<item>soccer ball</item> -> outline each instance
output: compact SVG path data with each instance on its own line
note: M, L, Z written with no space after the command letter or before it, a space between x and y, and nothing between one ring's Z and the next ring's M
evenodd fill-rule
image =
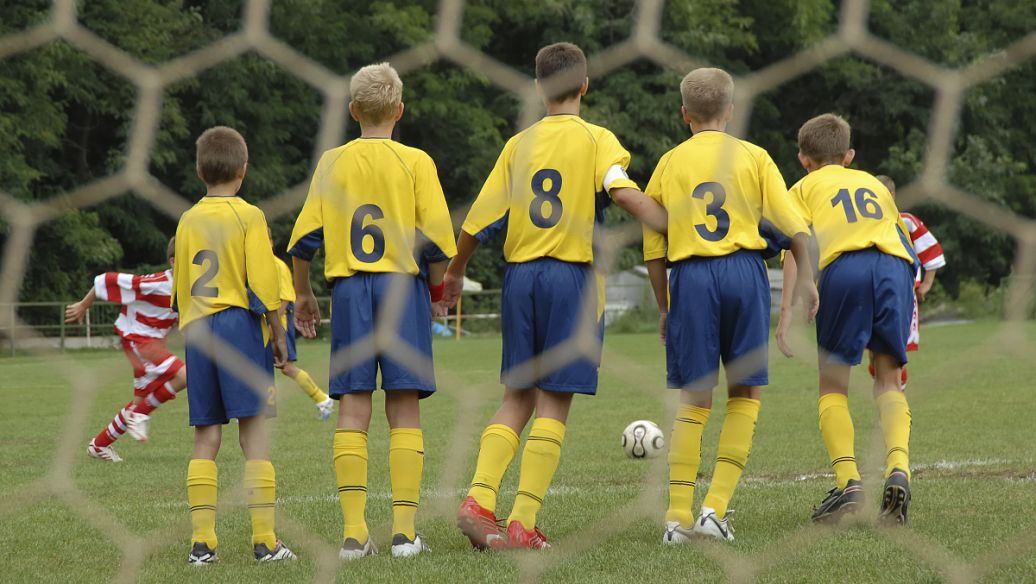
M646 420L638 420L629 424L622 433L622 446L628 456L632 458L653 458L661 453L665 445L664 435L660 428L653 422Z

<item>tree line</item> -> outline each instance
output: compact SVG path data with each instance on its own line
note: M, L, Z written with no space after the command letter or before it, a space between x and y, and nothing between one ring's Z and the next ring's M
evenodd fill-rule
M124 159L135 99L134 86L62 40L0 61L0 190L22 201L45 200L117 171ZM242 130L250 145L250 166L242 195L257 202L309 179L323 103L321 93L256 54L244 54L167 88L149 167L155 178L192 201L204 193L194 173L193 140L206 127L222 123ZM769 150L790 185L804 174L796 159L795 133L804 119L829 110L845 116L854 127L855 166L908 183L920 174L935 95L931 88L866 59L852 55L836 58L757 98L745 138ZM505 140L514 133L519 111L518 98L493 86L483 75L442 60L404 75L406 112L398 131L402 142L424 149L435 159L450 206L463 207L474 198ZM37 230L21 295L22 300L61 300L77 297L95 272L116 268L137 272L161 265L175 221L128 193L88 209L69 211ZM1029 217L1036 217L1036 145L1025 122L1036 110L1036 60L1031 60L965 93L947 176L953 185ZM699 59L739 74L756 70L812 45L837 30L840 6L829 0L669 0L662 13L661 39ZM330 69L344 74L430 39L436 27L438 0L286 0L271 3L270 27L273 35ZM531 76L536 49L550 42L568 39L593 55L628 38L633 28L633 0L468 0L463 13L462 38L470 45ZM868 26L874 34L940 65L960 68L996 51L1036 29L1036 3L950 0L872 0ZM241 3L218 0L94 0L79 4L79 19L87 28L148 64L158 64L209 44L241 28ZM689 135L679 116L679 73L641 59L592 81L583 116L612 130L633 154L630 175L644 186L659 156ZM1016 245L1011 237L940 205L936 199L913 209L942 240L949 263L939 281L952 296L966 280L996 287L1010 273ZM24 29L47 18L50 3L40 0L0 0L0 35ZM491 253L480 253L468 274L494 288L502 281L499 241ZM271 221L277 243L285 245L294 217L292 213ZM639 251L631 248L622 257L623 267L639 262ZM11 227L0 219L0 244L7 241ZM347 140L359 134L356 125L348 125ZM627 220L616 212L610 222Z

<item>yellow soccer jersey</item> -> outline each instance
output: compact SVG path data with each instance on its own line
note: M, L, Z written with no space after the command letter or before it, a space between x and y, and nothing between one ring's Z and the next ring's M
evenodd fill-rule
M287 302L294 303L296 300L296 293L294 288L293 275L288 265L282 260L275 256L276 263L279 279L279 298L281 302Z
M659 202L668 212L668 237L644 227L644 260L667 258L671 261L679 261L693 256L704 257L724 256L740 250L763 250L768 246L759 231L761 218L767 219L788 238L808 231L808 226L800 214L777 167L766 151L759 147L719 131L705 131L696 134L662 156L644 193Z
M279 283L272 250L269 244L267 222L262 211L238 197L212 197L206 196L182 215L176 231L173 296L171 301L180 313L180 329L193 321L231 307L252 308L249 290L267 310L275 311L280 305Z
M885 253L913 262L908 240L903 236L899 211L891 194L875 177L865 172L836 165L828 165L808 174L791 188L791 193L801 204L803 217L812 225L820 251L819 268L823 269L843 253L875 247Z
M593 261L593 240L595 225L601 221L603 209L609 199L603 194L605 188L638 187L625 173L631 157L609 130L589 123L574 115L557 115L546 117L508 141L468 214L462 229L483 243L505 227L504 259L508 262L518 263L548 257L564 261L585 263Z
M391 272L420 274L420 258L431 262L447 260L456 254L456 244L450 215L434 163L425 152L388 139L360 138L324 153L314 174L306 201L295 225L288 248L291 255L310 260L322 243L325 251L325 277L330 280L351 276L358 272Z

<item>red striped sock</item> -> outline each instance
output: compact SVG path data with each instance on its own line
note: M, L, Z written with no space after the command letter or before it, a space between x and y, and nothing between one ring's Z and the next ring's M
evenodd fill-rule
M151 393L139 403L134 406L133 410L137 413L148 415L155 409L164 403L176 397L176 392L172 390L168 382Z
M130 402L117 414L111 423L94 438L94 445L98 447L104 447L109 446L126 432L126 421L125 416L128 410L133 407L133 402Z

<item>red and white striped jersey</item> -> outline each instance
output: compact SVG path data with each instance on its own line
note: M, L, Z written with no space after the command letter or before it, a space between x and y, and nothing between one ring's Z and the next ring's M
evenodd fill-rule
M914 250L917 255L924 270L935 270L945 266L946 262L941 244L917 217L909 213L901 212L901 216L908 230Z
M115 331L124 339L139 342L165 338L169 332L178 322L178 314L171 309L172 279L172 270L144 275L138 275L110 272L99 275L95 278L95 293L99 299L122 305L121 313L115 323Z

